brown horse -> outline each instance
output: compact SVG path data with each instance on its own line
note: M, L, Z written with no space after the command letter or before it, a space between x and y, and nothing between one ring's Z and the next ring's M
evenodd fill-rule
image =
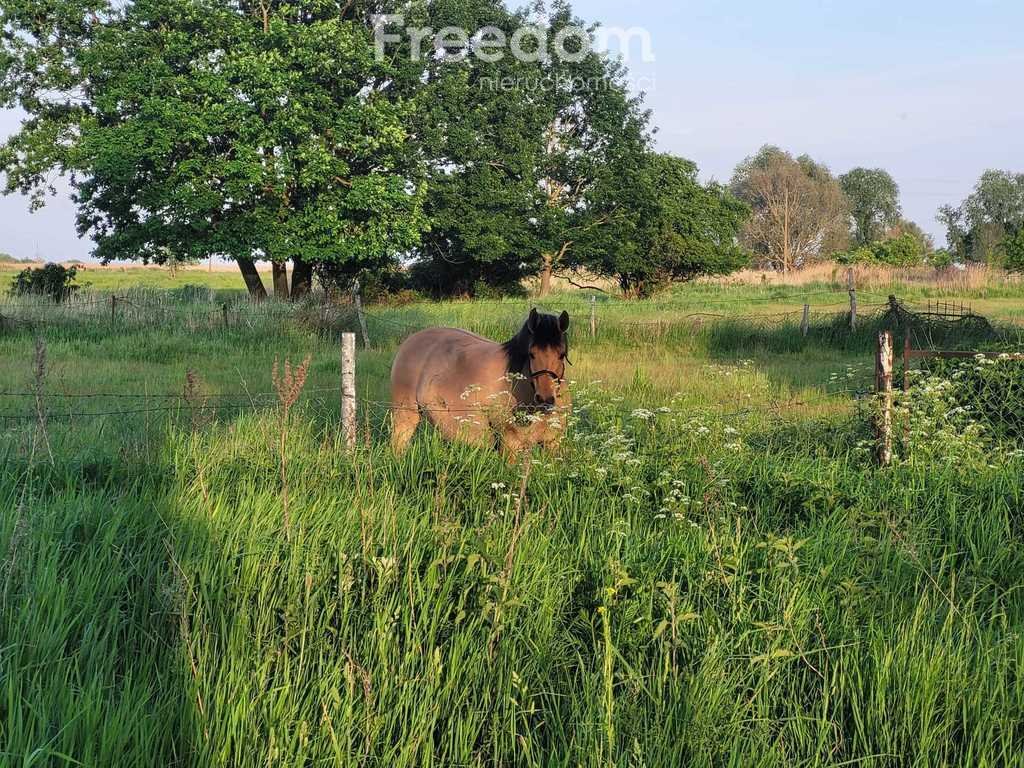
M511 456L538 444L555 448L562 436L571 403L568 388L564 383L568 349L566 334L570 317L565 311L559 317L539 313L534 308L520 332L503 345L461 329L433 328L416 333L401 344L392 367L393 434L392 443L397 453L405 450L423 414L448 438L482 446L493 446L496 442Z

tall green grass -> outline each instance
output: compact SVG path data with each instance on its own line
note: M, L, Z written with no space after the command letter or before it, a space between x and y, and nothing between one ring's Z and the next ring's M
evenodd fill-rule
M868 415L855 409L850 394L871 372L862 342L816 328L809 337L730 324L700 330L576 338L577 415L562 453L511 466L496 454L445 443L427 428L400 459L386 448L387 412L370 407L371 437L346 454L336 433L337 328L288 318L288 322L200 335L185 326L62 324L47 327L46 442L26 403L3 401L29 414L0 432L0 765L177 766L869 766L1024 765L1023 536L1024 460L1019 452L973 451L943 461L940 444L882 471L872 459ZM237 408L164 411L69 419L71 410L128 409L116 393L180 394L187 368L197 372L207 394L248 393ZM307 393L292 417L285 443L290 526L285 530L278 413L268 392L273 358L314 356ZM0 337L0 389L32 388L33 333L23 328ZM359 355L360 396L386 400L388 367L396 336ZM483 306L444 316L501 338L520 316L518 304L501 317ZM450 309L411 307L384 317L431 322ZM78 402L75 393L106 392L110 397Z
M1 483L0 551L4 552L1 648L3 762L14 765L476 765L1020 765L1023 643L1020 459L970 472L908 464L883 472L852 446L865 435L858 420L794 426L754 416L724 422L669 405L664 412L626 414L596 398L562 456L534 458L519 507L522 466L423 434L401 460L379 445L344 455L333 431L298 415L288 435L291 536L284 534L274 415L250 416L195 431L169 428L147 457L119 465L115 457L88 477L62 467L58 432L56 467L8 453Z

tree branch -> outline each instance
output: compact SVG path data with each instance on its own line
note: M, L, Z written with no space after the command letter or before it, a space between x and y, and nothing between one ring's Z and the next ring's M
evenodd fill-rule
M553 272L554 275L560 279L564 280L574 287L584 290L592 290L607 294L606 290L597 286L585 285L577 283L571 278L564 274Z

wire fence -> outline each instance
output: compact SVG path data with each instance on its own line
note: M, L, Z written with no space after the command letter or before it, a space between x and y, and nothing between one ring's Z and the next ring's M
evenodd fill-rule
M915 345L926 348L951 338L962 346L975 342L978 333L1006 344L989 323L971 313L956 317L938 317L890 298L884 302L805 305L802 310L744 314L687 311L693 306L680 304L678 311L634 319L620 316L630 305L616 305L613 311L602 312L597 301L584 302L573 327L573 343L623 340L635 344L691 342L699 336L710 349L725 352L754 348L780 352L799 352L808 339L868 351L879 328L906 329ZM365 347L387 349L415 332L438 324L438 315L459 305L376 308L361 315L356 305L311 301L295 304L274 301L212 305L209 297L168 296L165 292L133 291L101 297L78 296L59 304L38 300L0 302L0 331L40 333L52 328L137 329L141 327L166 328L169 323L187 331L236 333L293 323L325 334L360 333ZM120 392L60 392L43 389L0 391L0 425L7 429L53 422L70 423L132 418L211 419L269 410L278 406L277 393L239 391L198 396L181 393ZM803 394L768 398L742 408L702 406L700 411L724 419L832 410L869 397L874 387L867 377L852 382L845 377ZM458 312L459 326L495 339L512 334L534 301L475 301L464 308L491 307L489 312ZM324 387L304 392L304 406L327 419L336 419L341 400L340 387ZM365 395L356 399L361 412L382 424L387 414L410 407ZM419 411L442 410L450 414L485 411L486 406L427 404L415 406ZM788 295L786 300L838 293L834 291L814 291ZM636 408L625 403L611 414L626 419ZM573 408L574 415L587 416L587 408Z
M197 396L130 393L77 393L69 394L22 391L2 391L0 401L9 405L0 414L0 419L9 421L68 420L151 414L187 415L191 413L242 412L258 412L277 408L280 404L276 393L235 393ZM836 398L843 396L856 399L868 395L868 388L824 388L814 396L796 396L782 400L769 401L739 409L731 409L702 406L700 410L721 417L742 416L756 413L777 412L837 403ZM468 413L486 413L497 409L493 404L468 404L426 403L414 405L358 396L355 401L362 408L377 412L410 410L451 414ZM324 413L336 414L341 395L339 388L322 389L304 390L302 403ZM122 408L78 409L60 407L67 401L78 403L110 399L131 400L140 404ZM594 410L593 406L555 407L550 413L585 414ZM601 409L621 415L634 413L640 405L611 406L604 402ZM18 401L27 402L23 408L11 409L9 403ZM321 393L328 393L335 398L326 397Z

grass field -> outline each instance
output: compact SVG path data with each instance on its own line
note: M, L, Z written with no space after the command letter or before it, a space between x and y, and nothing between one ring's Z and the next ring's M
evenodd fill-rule
M868 443L874 313L892 291L863 288L864 326L854 335L842 330L845 289L826 279L805 285L695 284L651 303L597 302L598 334L590 337L588 296L561 294L549 306L572 311L575 415L563 453L512 467L496 454L444 443L426 429L400 459L387 449L387 373L396 345L411 329L444 322L498 337L512 335L529 302L419 304L370 310L371 350L360 351L357 368L364 433L355 454L342 451L338 434L339 330L354 328L350 313L315 306L245 305L232 292L206 297L114 287L123 299L111 321L107 294L87 292L69 309L0 301L0 314L46 323L7 323L0 333L0 765L177 766L880 766L1024 765L1024 546L1021 451L973 444L951 420L948 440L910 434L914 449L889 469L878 469ZM275 358L297 361L312 360L303 397L285 422L270 380ZM1010 283L970 288L968 298L1004 321L1021 317L1024 291ZM897 285L908 302L950 295L948 287ZM800 336L798 312L806 300L815 307L810 335Z
M216 289L243 292L245 287L238 269L229 265L217 264L215 269L197 265L172 270L167 267L135 265L114 265L104 266L97 264L76 264L77 273L75 282L85 290L108 291L119 291L137 288L168 289L179 289L187 285L200 285ZM5 290L14 276L28 265L0 262L0 286ZM269 284L269 274L264 274L264 282Z

